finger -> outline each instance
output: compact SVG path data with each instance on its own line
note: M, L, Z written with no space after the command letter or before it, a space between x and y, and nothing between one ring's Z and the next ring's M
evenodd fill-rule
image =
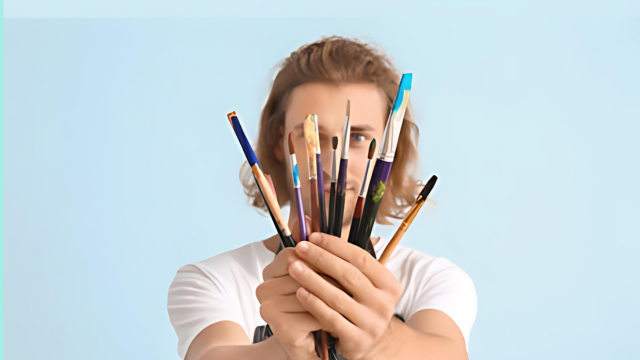
M342 241L338 241L325 234L315 233L310 236L310 242L319 247L351 264L369 279L374 286L380 289L386 289L397 286L397 281L392 273L386 267L379 263L366 251L353 244Z
M321 328L321 324L315 317L308 312L304 312L302 313L281 313L277 314L277 317L268 322L263 315L263 320L269 324L273 330L274 334L279 335L284 332L291 333L291 329L296 332L308 333L322 329Z
M286 276L278 277L270 279L257 286L256 291L256 296L259 302L261 303L272 297L275 295L289 295L294 294L301 285L292 277L288 275Z
M300 303L319 323L322 329L345 341L356 338L361 331L360 329L346 319L339 313L332 309L325 303L316 296L308 291L303 287L301 287L296 294Z
M331 308L359 327L366 328L371 322L365 307L359 303L343 291L338 289L324 280L324 279L301 262L297 262L291 265L290 273L300 283L302 287L313 294Z
M344 260L330 253L322 248L311 243L300 243L296 248L296 252L303 261L317 268L322 272L333 278L341 284L348 293L355 297L359 303L366 299L371 299L375 294L371 293L377 289L373 286L371 281L358 269ZM365 255L371 257L368 253L364 252ZM307 286L301 283L303 287ZM299 282L301 281L294 276Z
M277 254L273 261L263 269L263 279L266 280L287 275L288 275L288 269L289 265L295 261L299 260L299 258L296 254L294 248L284 248L281 252Z
M302 307L297 298L295 293L292 294L273 297L262 303L261 302L261 307L266 307L266 311L274 313L297 313L306 312L307 310Z

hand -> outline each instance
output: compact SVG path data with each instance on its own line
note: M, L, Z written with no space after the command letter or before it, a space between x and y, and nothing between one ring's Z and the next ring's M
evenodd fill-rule
M330 235L315 233L309 237L310 242L303 242L294 248L299 261L292 256L288 273L301 285L296 292L298 303L320 323L321 328L339 339L337 351L346 358L351 360L372 359L383 348L389 348L388 339L395 308L402 294L402 287L393 274L363 249ZM340 290L321 277L318 273L326 274L337 281L345 291Z
M260 304L260 315L270 326L279 344L290 359L317 359L312 332L320 329L320 324L307 310L302 307L296 296L296 292L301 285L288 274L288 268L291 263L301 261L293 248L285 248L275 257L274 261L263 270L263 276L264 282L257 287L256 294Z

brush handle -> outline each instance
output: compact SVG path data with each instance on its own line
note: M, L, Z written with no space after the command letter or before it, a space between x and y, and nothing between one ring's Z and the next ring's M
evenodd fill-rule
M320 216L320 231L324 233L328 233L327 223L326 216L327 216L326 209L324 189L324 175L321 158L321 154L316 153L317 181L318 193L318 197Z
M358 230L361 218L364 203L365 199L364 197L358 196L352 218L352 221L349 234L348 243L354 243Z
M281 240L281 246L285 247L285 236L277 223L275 218L264 197L263 191L259 185L258 181L254 174L254 179L256 183L258 189L263 199L268 211L270 217L274 225Z
M329 233L333 233L334 224L335 220L335 211L336 189L336 183L331 181L330 190L329 215L328 223Z
M320 232L321 230L320 219L320 215L318 195L317 179L310 179L309 182L310 182L311 212L311 232Z
M385 189L386 183L390 173L392 162L388 162L380 159L378 159L375 164L372 174L362 214L359 228L355 239L354 244L364 249L366 249L371 253L372 247L370 243L370 237Z
M337 237L341 237L344 209L345 200L346 192L346 184L348 163L348 159L341 158L340 162L339 171L338 175L336 193L335 216L334 226L332 230L332 234Z
M307 240L306 219L305 218L303 204L302 200L301 191L299 187L295 187L295 196L299 226L300 232L300 241Z

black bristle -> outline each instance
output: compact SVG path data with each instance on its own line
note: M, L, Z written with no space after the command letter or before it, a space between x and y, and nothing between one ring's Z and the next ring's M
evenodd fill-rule
M419 195L419 198L426 199L434 187L438 178L436 177L438 176L433 175L429 180L422 190Z
M332 139L332 146L333 150L336 150L338 145L338 137L336 136L335 135Z

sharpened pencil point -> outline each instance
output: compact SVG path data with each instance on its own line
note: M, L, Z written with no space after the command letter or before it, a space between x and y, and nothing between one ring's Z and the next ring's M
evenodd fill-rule
M292 139L292 132L290 132L288 136L288 141L289 153L290 155L294 155L295 153L294 147Z
M339 137L336 136L332 137L332 146L333 150L336 150L338 145L338 138Z
M376 147L376 142L375 138L371 141L368 153L368 158L369 160L373 159Z

